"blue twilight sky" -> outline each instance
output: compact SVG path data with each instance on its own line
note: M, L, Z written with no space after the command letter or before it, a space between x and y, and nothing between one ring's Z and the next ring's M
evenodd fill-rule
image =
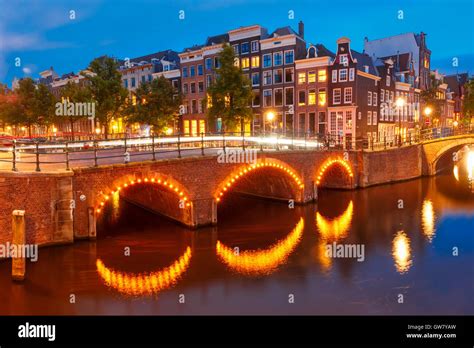
M437 68L444 73L457 72L452 66L453 56L459 59L457 71L474 73L474 43L473 36L474 0L336 0L166 0L0 0L0 82L10 85L13 77L31 76L37 78L39 72L52 66L60 74L83 69L95 57L105 54L121 58L140 56L169 48L179 51L194 44L203 43L207 36L215 35L240 26L259 24L271 31L280 26L290 25L296 30L299 19L305 21L305 37L308 42L324 44L333 51L338 37L347 36L351 39L353 49L362 50L364 36L373 39L411 31L428 33L427 42L432 52L432 68ZM185 20L178 19L180 9L185 11ZM15 67L15 58L21 58L21 67ZM71 9L77 15L74 20L69 19ZM291 9L296 17L292 20L287 17ZM397 18L399 9L403 11L403 20Z

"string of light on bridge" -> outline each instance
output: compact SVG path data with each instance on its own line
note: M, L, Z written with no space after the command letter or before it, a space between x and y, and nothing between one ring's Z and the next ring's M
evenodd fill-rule
M321 167L321 168L317 176L317 180L316 183L318 186L321 182L322 177L323 178L326 171L329 167L335 164L340 164L347 171L350 178L353 178L353 172L349 164L344 160L342 159L339 158L335 159L330 159L325 162L324 163Z
M223 195L241 178L257 169L268 168L272 168L284 171L288 175L293 179L301 190L304 186L302 181L296 173L292 169L287 166L283 165L279 163L271 162L262 162L247 166L241 169L237 172L229 177L229 179L222 185L220 190L216 196L216 201L220 202Z
M141 179L141 178L128 181L116 187L116 190L111 190L109 194L103 194L103 200L99 204L95 211L97 213L101 213L102 209L106 203L113 195L122 191L122 190L137 184L152 184L159 185L178 195L181 202L182 200L184 204L187 208L191 205L188 198L178 184L170 182L170 180L152 177L152 178L145 177L147 178Z

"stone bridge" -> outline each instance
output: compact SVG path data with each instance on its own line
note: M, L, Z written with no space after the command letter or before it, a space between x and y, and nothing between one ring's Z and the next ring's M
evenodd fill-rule
M59 172L0 172L0 244L12 240L12 212L16 209L25 211L26 241L42 245L68 243L81 238L94 238L96 234L96 222L113 203L119 197L152 211L159 213L191 228L218 223L217 207L233 191L270 199L286 201L292 200L297 204L303 204L317 199L318 188L354 189L415 178L435 174L436 163L445 154L449 153L466 144L474 144L474 135L469 135L450 139L434 140L426 143L382 151L275 151L259 152L255 163L219 163L216 156L204 156L82 168Z

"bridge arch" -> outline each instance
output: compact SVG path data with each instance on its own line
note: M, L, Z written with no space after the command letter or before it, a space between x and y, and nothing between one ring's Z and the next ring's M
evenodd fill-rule
M319 167L316 174L316 178L315 182L318 187L322 186L327 187L336 187L340 188L343 187L352 188L353 186L354 171L348 161L341 157L333 157L335 158L330 158L324 161ZM337 173L332 175L338 175L332 183L328 178L334 168L343 169ZM342 181L336 184L334 181Z
M435 175L437 171L437 166L440 160L451 153L459 151L463 146L468 145L474 145L474 135L470 135L466 136L461 136L453 138L431 141L423 144L426 158L428 166L428 175Z
M297 202L302 202L304 185L303 180L296 170L286 163L282 161L272 158L265 158L253 164L249 164L243 165L233 170L218 186L213 195L216 202L218 203L222 200L226 193L245 179L246 179L254 173L258 172L265 169L273 169L279 172L287 179L288 187L284 190L292 192L284 192L289 197L271 197L271 194L266 195L264 194L260 195L278 199L293 199Z
M152 173L142 177L137 177L134 175L125 175L116 180L111 184L99 191L96 196L94 210L96 218L100 216L107 205L114 197L121 197L134 204L141 206L146 209L160 214L185 224L192 222L192 213L193 205L191 200L189 191L179 182L170 176L163 175L159 173ZM143 190L135 190L139 187L146 189L146 194L143 194Z

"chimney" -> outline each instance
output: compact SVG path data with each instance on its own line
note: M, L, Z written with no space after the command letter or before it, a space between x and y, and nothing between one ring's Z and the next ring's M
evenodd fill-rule
M304 25L303 21L300 21L298 25L298 33L301 38L304 39Z

